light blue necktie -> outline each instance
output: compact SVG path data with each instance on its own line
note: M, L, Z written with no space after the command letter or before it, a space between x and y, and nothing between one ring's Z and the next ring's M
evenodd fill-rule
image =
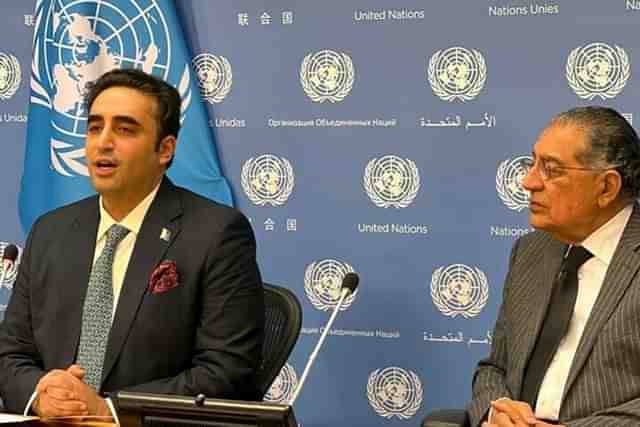
M85 370L85 382L99 391L107 342L112 322L113 304L113 286L112 271L115 249L122 239L129 233L128 229L115 223L109 228L104 249L94 264L91 272L83 309L81 333L76 363Z

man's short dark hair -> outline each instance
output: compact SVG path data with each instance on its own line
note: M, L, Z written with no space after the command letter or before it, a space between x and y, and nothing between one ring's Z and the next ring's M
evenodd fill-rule
M578 160L585 165L598 168L615 169L622 178L622 192L632 198L637 198L640 194L640 141L636 132L626 118L612 108L597 106L588 106L586 107L578 107L559 114L552 119L550 126L559 125L573 125L585 132L588 148L585 152L578 154Z
M154 97L157 101L158 112L157 116L158 130L158 139L155 145L158 150L160 141L170 134L177 139L180 128L180 118L181 100L178 91L172 86L163 80L138 69L127 68L129 69L115 69L104 74L96 80L87 84L85 98L85 109L89 112L96 98L105 90L114 87L125 87L135 89L146 95ZM171 165L173 158L166 167Z

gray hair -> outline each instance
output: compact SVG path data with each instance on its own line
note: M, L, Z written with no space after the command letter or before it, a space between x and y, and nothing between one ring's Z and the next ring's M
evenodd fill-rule
M577 159L586 166L590 167L616 170L622 178L622 192L633 198L637 198L640 194L640 141L636 132L627 120L618 112L610 108L598 106L576 107L559 114L551 120L550 126L562 125L573 125L585 132L586 140L589 147L584 152L577 154Z

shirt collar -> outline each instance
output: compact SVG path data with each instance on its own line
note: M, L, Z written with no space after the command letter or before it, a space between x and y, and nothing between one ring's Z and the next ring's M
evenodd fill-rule
M103 200L100 196L99 211L100 209L100 220L97 237L97 242L101 239L111 226L117 223L127 228L130 232L136 236L139 232L143 221L160 187L160 182L129 214L118 223L112 217L103 206Z
M590 235L582 242L582 246L588 250L597 258L609 265L620 240L624 230L633 210L633 203L624 208L606 223L599 228Z

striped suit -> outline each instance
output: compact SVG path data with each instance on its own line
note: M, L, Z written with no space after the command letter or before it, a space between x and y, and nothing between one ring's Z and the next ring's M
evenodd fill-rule
M597 298L576 352L563 395L559 421L571 427L605 427L640 426L640 273L640 208L635 206L607 271L601 291ZM473 397L467 409L473 427L478 427L487 413L491 400L505 396L519 401L526 364L531 354L549 302L553 283L567 246L544 232L537 231L518 239L512 251L509 270L504 288L503 300L494 331L492 347L489 357L479 362L473 381Z

